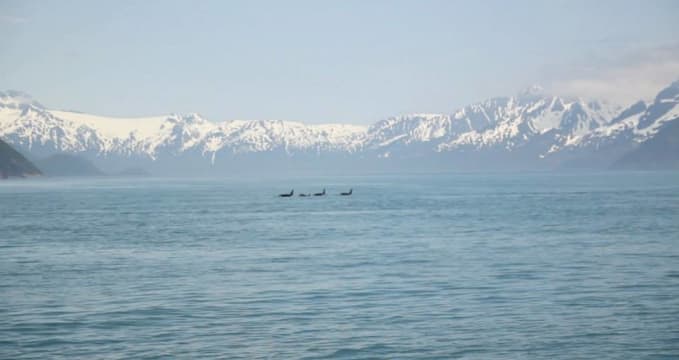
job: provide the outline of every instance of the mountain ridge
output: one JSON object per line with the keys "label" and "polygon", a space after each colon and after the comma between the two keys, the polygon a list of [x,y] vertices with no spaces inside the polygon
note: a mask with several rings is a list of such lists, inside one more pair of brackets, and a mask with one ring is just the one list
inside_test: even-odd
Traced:
{"label": "mountain ridge", "polygon": [[41,171],[21,154],[0,138],[0,179],[4,179],[12,177],[21,177],[41,175]]}
{"label": "mountain ridge", "polygon": [[[449,114],[417,113],[390,117],[368,126],[341,124],[308,125],[299,122],[276,120],[234,120],[211,122],[196,113],[139,118],[114,118],[69,111],[49,110],[23,93],[0,93],[0,135],[23,150],[43,156],[59,153],[81,154],[94,161],[115,160],[129,165],[139,161],[159,163],[161,159],[189,158],[193,161],[206,161],[209,166],[218,166],[224,159],[247,158],[249,162],[254,155],[271,154],[280,161],[297,157],[309,161],[320,158],[349,158],[368,162],[373,166],[381,161],[402,161],[405,168],[409,160],[432,158],[449,159],[448,165],[455,167],[479,157],[491,168],[504,164],[493,164],[492,153],[517,164],[522,161],[531,168],[551,168],[612,148],[610,157],[620,156],[656,135],[664,123],[679,116],[679,81],[660,91],[652,103],[638,102],[625,107],[603,101],[550,95],[535,86],[514,96],[492,98],[463,107]],[[617,159],[602,159],[611,165]]]}

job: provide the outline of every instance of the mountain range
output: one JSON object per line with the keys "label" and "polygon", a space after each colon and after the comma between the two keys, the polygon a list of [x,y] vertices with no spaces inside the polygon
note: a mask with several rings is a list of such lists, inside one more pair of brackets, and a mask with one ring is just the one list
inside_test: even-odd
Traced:
{"label": "mountain range", "polygon": [[497,170],[579,168],[599,169],[618,168],[646,168],[661,169],[678,167],[676,139],[679,126],[679,84],[678,80],[660,91],[654,99],[623,106],[599,100],[566,97],[548,94],[539,87],[532,87],[514,96],[493,98],[461,108],[448,114],[410,114],[387,118],[369,126],[341,124],[308,125],[298,122],[274,120],[238,120],[212,122],[195,113],[141,118],[116,118],[46,108],[26,94],[14,91],[0,92],[0,137],[32,158],[42,158],[57,154],[77,155],[94,163],[98,168],[112,172],[131,167],[146,169],[155,174],[196,174],[254,172],[325,172],[419,170],[453,171],[458,170]]}

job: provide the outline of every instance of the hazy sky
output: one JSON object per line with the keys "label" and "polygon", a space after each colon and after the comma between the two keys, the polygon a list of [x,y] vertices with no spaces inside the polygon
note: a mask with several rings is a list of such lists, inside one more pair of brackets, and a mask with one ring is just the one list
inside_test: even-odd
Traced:
{"label": "hazy sky", "polygon": [[71,109],[115,116],[164,114],[171,112],[198,112],[212,120],[243,119],[282,119],[317,123],[324,122],[371,123],[387,116],[410,112],[449,112],[461,106],[493,96],[510,95],[529,84],[540,83],[555,92],[605,97],[621,101],[654,94],[658,87],[679,78],[679,1],[230,1],[0,1],[0,88],[26,91],[49,108]]}

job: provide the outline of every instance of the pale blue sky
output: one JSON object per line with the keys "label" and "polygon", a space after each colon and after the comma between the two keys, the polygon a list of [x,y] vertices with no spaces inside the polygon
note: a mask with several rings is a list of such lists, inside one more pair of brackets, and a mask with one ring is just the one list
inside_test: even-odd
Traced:
{"label": "pale blue sky", "polygon": [[218,1],[0,1],[0,89],[18,89],[29,93],[48,107],[119,116],[164,114],[170,112],[198,112],[212,120],[243,119],[285,119],[311,123],[336,122],[368,124],[388,116],[408,112],[450,112],[458,107],[496,95],[509,95],[530,84],[543,83],[574,92],[573,84],[618,79],[638,67],[663,69],[653,84],[639,84],[650,88],[679,71],[676,43],[679,38],[679,1]]}

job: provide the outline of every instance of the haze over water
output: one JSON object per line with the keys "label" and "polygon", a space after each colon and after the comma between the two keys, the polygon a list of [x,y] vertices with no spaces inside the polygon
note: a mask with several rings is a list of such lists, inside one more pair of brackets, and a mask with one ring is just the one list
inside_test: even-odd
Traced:
{"label": "haze over water", "polygon": [[[0,184],[0,358],[293,358],[415,358],[654,359],[679,357],[679,173],[608,173],[568,174],[495,174],[419,175],[261,180],[186,180],[118,178],[7,181]],[[299,198],[297,192],[318,192],[325,186],[329,195],[322,198]],[[295,197],[284,199],[275,196],[295,188]],[[353,187],[352,197],[336,196]]]}

